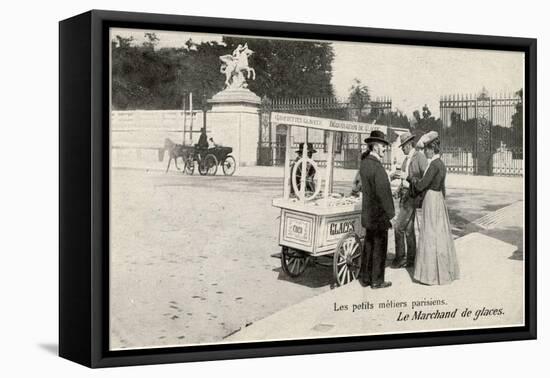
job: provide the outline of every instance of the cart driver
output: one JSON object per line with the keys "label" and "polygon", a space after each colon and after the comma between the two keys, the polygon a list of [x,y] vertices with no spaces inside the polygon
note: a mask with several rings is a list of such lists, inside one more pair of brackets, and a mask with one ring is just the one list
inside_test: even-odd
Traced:
{"label": "cart driver", "polygon": [[202,159],[203,157],[203,153],[204,151],[205,153],[209,146],[207,138],[206,128],[203,126],[201,129],[201,133],[197,144],[195,144],[195,154],[199,155],[199,158]]}
{"label": "cart driver", "polygon": [[208,143],[206,129],[207,128],[203,127],[201,129],[201,134],[200,136],[197,144],[196,147],[200,149],[207,149],[208,147]]}
{"label": "cart driver", "polygon": [[[315,192],[315,185],[314,181],[315,173],[315,169],[312,165],[308,163],[307,166],[306,187],[306,191]],[[299,143],[299,149],[296,151],[297,155],[296,159],[292,162],[291,171],[296,163],[302,158],[303,154],[304,147],[304,143]],[[300,190],[302,171],[302,167],[300,163],[296,169],[296,182],[298,190]],[[308,158],[312,159],[312,155],[318,151],[313,148],[313,143],[307,143],[307,154]],[[294,192],[292,186],[291,188],[291,194],[295,193]]]}

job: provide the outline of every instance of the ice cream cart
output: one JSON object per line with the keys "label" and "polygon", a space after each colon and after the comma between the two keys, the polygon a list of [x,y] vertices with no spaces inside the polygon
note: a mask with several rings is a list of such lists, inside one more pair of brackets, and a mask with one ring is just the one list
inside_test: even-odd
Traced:
{"label": "ice cream cart", "polygon": [[[283,271],[291,277],[297,277],[304,272],[310,260],[323,256],[332,255],[333,274],[337,285],[344,285],[357,278],[360,270],[362,243],[364,236],[364,229],[361,225],[361,198],[333,193],[334,143],[334,132],[346,132],[360,134],[366,134],[375,129],[386,131],[384,126],[364,123],[313,117],[293,114],[272,112],[271,117],[271,125],[287,125],[283,197],[273,199],[273,206],[281,209],[279,233],[279,244],[281,248],[281,263]],[[293,127],[314,128],[324,130],[328,133],[326,166],[323,178],[321,176],[316,162],[305,155],[296,161],[292,161],[291,136]],[[309,172],[312,168],[317,172],[313,178],[297,172]],[[315,181],[309,185],[306,185],[306,180]]]}

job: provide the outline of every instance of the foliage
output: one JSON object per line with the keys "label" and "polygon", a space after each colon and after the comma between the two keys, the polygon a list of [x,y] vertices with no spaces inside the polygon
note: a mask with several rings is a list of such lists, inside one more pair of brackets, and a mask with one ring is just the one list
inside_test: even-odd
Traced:
{"label": "foliage", "polygon": [[450,126],[445,129],[442,136],[443,147],[458,147],[465,148],[472,151],[475,147],[475,143],[477,122],[475,118],[463,120],[460,113],[452,112],[450,117],[451,119]]}
{"label": "foliage", "polygon": [[348,98],[350,105],[357,109],[358,109],[359,113],[362,113],[362,110],[370,103],[371,97],[369,88],[365,85],[359,79],[355,78],[352,85],[350,89]]}
{"label": "foliage", "polygon": [[256,80],[248,81],[249,89],[261,97],[278,98],[323,97],[329,97],[333,95],[333,89],[331,84],[332,72],[332,64],[334,57],[333,49],[330,43],[292,40],[262,39],[252,39],[232,37],[223,37],[223,41],[227,46],[226,51],[230,54],[238,45],[247,43],[249,48],[255,52],[249,59],[249,65],[256,70]]}
{"label": "foliage", "polygon": [[[145,33],[146,40],[140,45],[135,46],[131,44],[131,40],[116,36],[116,41],[112,43],[112,94],[113,108],[122,110],[133,109],[176,109],[181,108],[184,94],[194,92],[194,108],[201,108],[205,96],[210,96],[219,91],[223,88],[223,80],[219,72],[218,58],[216,54],[223,55],[225,47],[215,42],[197,45],[190,40],[181,48],[166,48],[156,49],[159,40],[154,33]],[[209,71],[206,67],[213,67]]]}
{"label": "foliage", "polygon": [[511,126],[512,124],[513,140],[516,142],[514,147],[523,147],[523,88],[514,93],[522,100],[515,106],[515,114],[512,115]]}
{"label": "foliage", "polygon": [[356,110],[357,116],[357,120],[364,122],[370,123],[375,121],[379,124],[402,128],[410,128],[410,123],[408,117],[400,110],[391,111],[391,109],[379,107],[381,106],[372,100],[370,90],[368,86],[362,83],[360,79],[355,78],[352,85],[349,90],[348,100],[350,107]]}
{"label": "foliage", "polygon": [[113,108],[121,110],[136,109],[177,109],[182,107],[182,99],[186,93],[193,92],[194,108],[202,108],[206,99],[223,90],[225,77],[220,73],[220,56],[231,53],[239,43],[248,43],[248,47],[255,52],[250,59],[250,66],[256,70],[256,81],[248,81],[251,90],[261,97],[310,97],[333,96],[333,90],[331,85],[333,53],[332,46],[328,43],[265,39],[246,39],[230,37],[224,37],[222,43],[212,42],[195,43],[190,39],[180,48],[157,48],[159,40],[155,33],[146,33],[144,42],[140,45],[135,45],[133,39],[115,36],[112,42],[112,94]]}
{"label": "foliage", "polygon": [[440,132],[442,128],[442,120],[439,118],[436,120],[429,109],[427,105],[422,106],[422,113],[418,110],[413,111],[413,117],[414,119],[412,123],[411,128],[416,134],[423,134],[430,131],[436,131]]}
{"label": "foliage", "polygon": [[411,126],[409,118],[402,112],[398,110],[394,111],[386,111],[382,112],[375,109],[372,109],[367,118],[365,122],[371,122],[376,121],[377,124],[386,125],[398,128],[403,128],[410,129]]}
{"label": "foliage", "polygon": [[[436,120],[432,116],[427,106],[422,107],[422,115],[418,110],[413,113],[415,120],[414,129],[421,133],[433,130],[438,131],[442,140],[443,148],[460,148],[472,151],[475,155],[477,147],[477,140],[479,131],[476,118],[463,119],[459,112],[452,112],[450,115],[450,123],[444,127],[440,119]],[[488,121],[488,127],[490,127],[490,148],[492,153],[496,152],[502,147],[513,150],[514,159],[520,158],[521,150],[523,139],[523,106],[521,100],[515,107],[515,112],[511,117],[510,126],[498,124]],[[515,94],[522,100],[523,90],[519,89]]]}

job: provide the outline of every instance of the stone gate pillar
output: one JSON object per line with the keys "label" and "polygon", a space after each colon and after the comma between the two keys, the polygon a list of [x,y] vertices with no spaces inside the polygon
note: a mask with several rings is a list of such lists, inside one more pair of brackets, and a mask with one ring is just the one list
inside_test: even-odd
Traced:
{"label": "stone gate pillar", "polygon": [[240,88],[236,89],[226,89],[213,96],[208,102],[213,108],[208,112],[207,123],[210,134],[216,143],[233,148],[233,155],[238,166],[252,166],[257,164],[257,156],[259,136],[260,113],[259,109],[261,100],[258,96],[246,88]]}

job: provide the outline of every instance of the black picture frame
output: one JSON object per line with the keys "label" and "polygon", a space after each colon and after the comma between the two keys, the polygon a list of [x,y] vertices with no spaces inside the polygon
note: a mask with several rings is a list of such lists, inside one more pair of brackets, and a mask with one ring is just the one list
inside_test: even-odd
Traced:
{"label": "black picture frame", "polygon": [[[60,172],[59,213],[59,356],[90,367],[101,367],[288,355],[427,346],[535,339],[537,334],[536,301],[536,103],[537,82],[536,77],[537,39],[365,28],[214,18],[92,10],[59,23],[59,138]],[[108,292],[109,222],[109,31],[110,27],[117,27],[212,33],[380,43],[516,51],[525,53],[525,199],[525,326],[521,327],[466,330],[305,340],[280,341],[114,351],[108,350],[109,298]]]}

